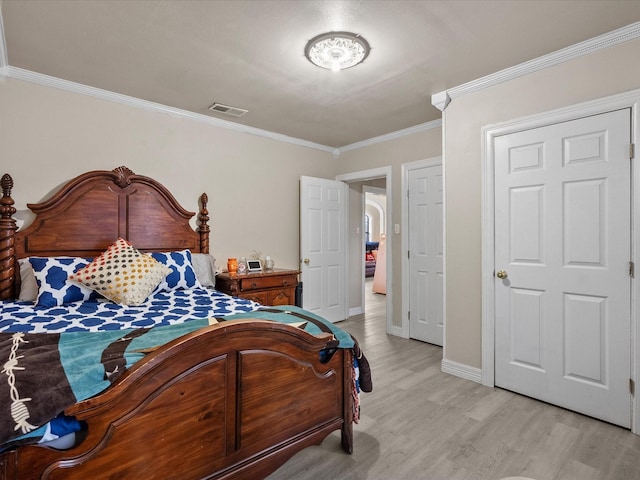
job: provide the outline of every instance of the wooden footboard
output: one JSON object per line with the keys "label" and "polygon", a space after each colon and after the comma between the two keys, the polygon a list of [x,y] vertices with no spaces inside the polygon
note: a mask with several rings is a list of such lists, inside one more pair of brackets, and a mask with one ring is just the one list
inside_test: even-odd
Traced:
{"label": "wooden footboard", "polygon": [[295,327],[266,321],[241,321],[221,323],[184,336],[160,348],[138,363],[107,391],[72,407],[65,412],[87,422],[87,438],[79,445],[65,452],[29,445],[0,455],[0,479],[12,480],[43,479],[95,479],[108,478],[131,479],[260,479],[273,472],[299,450],[322,441],[330,432],[341,429],[344,451],[352,452],[351,350],[339,350],[326,365],[319,362],[319,352],[327,343],[329,335],[313,336]]}

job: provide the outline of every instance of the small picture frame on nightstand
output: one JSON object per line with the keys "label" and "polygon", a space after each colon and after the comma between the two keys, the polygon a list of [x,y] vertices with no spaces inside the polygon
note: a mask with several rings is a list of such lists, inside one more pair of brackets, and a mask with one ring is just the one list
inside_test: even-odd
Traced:
{"label": "small picture frame on nightstand", "polygon": [[254,272],[261,271],[262,269],[262,265],[260,260],[247,260],[247,271],[250,272]]}

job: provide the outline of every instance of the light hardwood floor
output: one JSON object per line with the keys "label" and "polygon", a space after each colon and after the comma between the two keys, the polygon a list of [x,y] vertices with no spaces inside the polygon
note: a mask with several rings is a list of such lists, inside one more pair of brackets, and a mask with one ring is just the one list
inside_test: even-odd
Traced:
{"label": "light hardwood floor", "polygon": [[365,480],[447,480],[451,479],[496,480],[511,476],[529,477],[538,480],[623,480],[640,479],[640,438],[627,430],[497,388],[491,388],[440,372],[441,347],[387,335],[385,331],[384,296],[371,293],[365,314],[341,322],[340,326],[357,337],[372,366],[374,390],[361,395],[362,419],[354,427],[354,454],[348,455],[341,450],[339,433],[333,433],[320,445],[303,450],[270,476],[268,480]]}

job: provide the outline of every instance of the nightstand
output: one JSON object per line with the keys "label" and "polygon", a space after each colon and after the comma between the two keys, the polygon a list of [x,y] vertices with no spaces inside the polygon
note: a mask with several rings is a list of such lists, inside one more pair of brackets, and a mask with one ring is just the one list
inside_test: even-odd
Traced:
{"label": "nightstand", "polygon": [[221,273],[216,276],[216,289],[230,295],[252,300],[266,306],[287,305],[295,305],[295,296],[298,279],[299,270],[276,269],[269,271],[253,272],[241,274],[230,274],[226,272]]}

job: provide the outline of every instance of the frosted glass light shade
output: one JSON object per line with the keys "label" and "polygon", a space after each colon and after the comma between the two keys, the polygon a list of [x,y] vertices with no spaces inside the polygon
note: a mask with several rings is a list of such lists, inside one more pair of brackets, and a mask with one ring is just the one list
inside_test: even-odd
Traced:
{"label": "frosted glass light shade", "polygon": [[368,56],[370,49],[368,42],[363,38],[356,34],[348,32],[330,32],[315,37],[308,42],[305,51],[305,55],[311,62],[320,67],[336,71],[352,67],[360,63]]}

